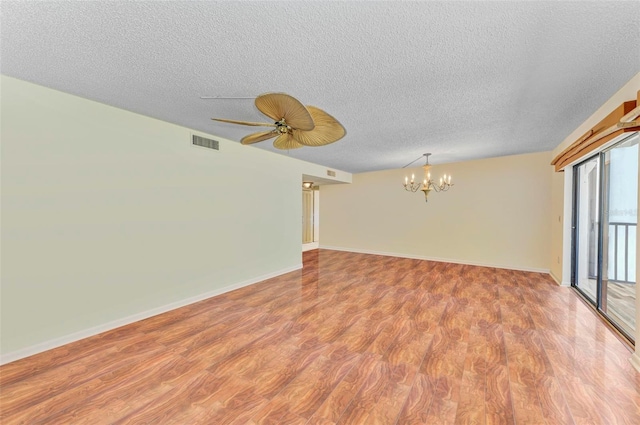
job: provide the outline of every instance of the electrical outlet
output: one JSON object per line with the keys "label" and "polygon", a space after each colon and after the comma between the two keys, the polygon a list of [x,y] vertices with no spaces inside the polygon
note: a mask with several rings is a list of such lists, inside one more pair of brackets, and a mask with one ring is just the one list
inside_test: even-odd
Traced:
{"label": "electrical outlet", "polygon": [[560,264],[560,258],[558,255],[557,259],[557,263]]}

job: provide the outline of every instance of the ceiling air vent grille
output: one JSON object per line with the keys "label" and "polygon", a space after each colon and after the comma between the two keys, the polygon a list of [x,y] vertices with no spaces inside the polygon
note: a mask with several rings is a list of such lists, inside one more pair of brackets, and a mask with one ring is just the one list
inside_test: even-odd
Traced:
{"label": "ceiling air vent grille", "polygon": [[336,175],[336,172],[331,170],[327,170],[327,175],[333,177],[337,176]]}
{"label": "ceiling air vent grille", "polygon": [[194,135],[192,135],[192,143],[195,145],[200,146],[211,149],[218,150],[219,150],[219,142],[216,140],[208,139],[200,136]]}

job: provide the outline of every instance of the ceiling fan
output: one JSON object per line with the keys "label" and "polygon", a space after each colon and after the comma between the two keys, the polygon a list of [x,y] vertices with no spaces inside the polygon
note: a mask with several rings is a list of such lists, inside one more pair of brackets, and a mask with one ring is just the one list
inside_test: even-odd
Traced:
{"label": "ceiling fan", "polygon": [[216,121],[251,126],[273,127],[272,130],[249,134],[241,139],[242,144],[251,144],[277,137],[273,144],[276,148],[285,150],[299,148],[305,146],[322,146],[338,141],[347,133],[344,127],[333,117],[321,109],[311,106],[305,106],[295,98],[284,93],[267,93],[259,96],[255,99],[255,105],[262,113],[272,119],[274,123],[249,122],[218,118],[211,118]]}

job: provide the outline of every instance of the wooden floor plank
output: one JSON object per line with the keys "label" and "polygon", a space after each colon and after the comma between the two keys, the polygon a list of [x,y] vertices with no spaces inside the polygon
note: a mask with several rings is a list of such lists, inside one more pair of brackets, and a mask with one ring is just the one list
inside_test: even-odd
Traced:
{"label": "wooden floor plank", "polygon": [[406,425],[429,424],[640,424],[640,376],[629,363],[630,351],[569,288],[558,287],[546,274],[325,250],[305,252],[303,269],[274,278],[0,367],[0,422],[4,424],[112,424],[117,423],[210,424],[297,424],[304,425],[375,424]]}

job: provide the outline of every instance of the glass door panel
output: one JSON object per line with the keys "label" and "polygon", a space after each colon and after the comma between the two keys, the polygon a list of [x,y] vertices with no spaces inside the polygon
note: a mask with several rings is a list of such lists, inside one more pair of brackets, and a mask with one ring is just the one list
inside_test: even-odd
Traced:
{"label": "glass door panel", "polygon": [[595,304],[597,298],[598,255],[599,237],[599,218],[600,214],[599,193],[600,159],[598,155],[574,168],[575,192],[574,244],[575,266],[573,284],[589,299]]}
{"label": "glass door panel", "polygon": [[638,195],[638,144],[639,136],[634,136],[604,152],[603,201],[605,208],[603,214],[602,248],[604,255],[602,261],[602,298],[599,304],[602,311],[628,335],[634,335],[636,326],[636,250]]}

